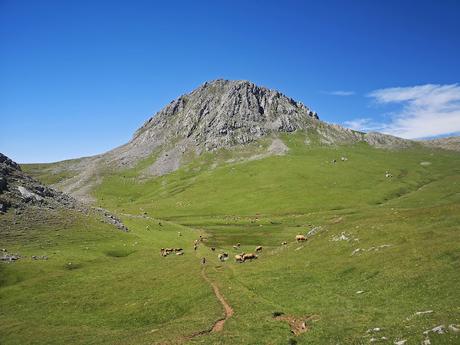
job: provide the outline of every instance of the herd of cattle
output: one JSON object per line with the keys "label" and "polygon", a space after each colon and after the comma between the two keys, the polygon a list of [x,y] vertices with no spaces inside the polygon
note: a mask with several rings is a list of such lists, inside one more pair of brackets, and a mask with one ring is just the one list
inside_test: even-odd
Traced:
{"label": "herd of cattle", "polygon": [[[243,263],[247,261],[251,261],[258,258],[258,255],[254,253],[246,253],[242,252],[242,253],[234,255],[235,261],[239,263]],[[184,253],[182,248],[161,248],[160,251],[161,256],[165,257],[171,254],[179,255],[183,255]],[[217,254],[219,261],[223,262],[229,259],[229,254],[225,252]],[[296,235],[295,240],[298,242],[302,242],[307,241],[307,237],[304,235],[298,234],[300,235]],[[205,239],[200,235],[200,239],[194,241],[194,250],[196,251],[198,247],[198,244]],[[260,252],[264,249],[262,246],[258,246],[254,249],[256,253]],[[233,249],[238,250],[242,244],[238,243],[232,247]],[[287,245],[286,240],[280,244],[283,245]],[[215,247],[211,247],[211,250],[214,251],[217,249]],[[205,263],[205,259],[203,258],[202,262]]]}

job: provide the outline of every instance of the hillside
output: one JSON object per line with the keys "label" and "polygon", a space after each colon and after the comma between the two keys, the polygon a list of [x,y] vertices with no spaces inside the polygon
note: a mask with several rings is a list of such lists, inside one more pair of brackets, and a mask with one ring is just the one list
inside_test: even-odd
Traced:
{"label": "hillside", "polygon": [[363,133],[320,121],[318,114],[303,104],[288,97],[277,91],[258,86],[248,81],[232,81],[219,79],[205,84],[188,94],[179,97],[146,121],[144,125],[135,132],[131,141],[124,145],[101,155],[45,165],[36,165],[29,168],[29,172],[52,182],[54,187],[86,202],[95,202],[91,195],[91,190],[100,183],[107,173],[133,167],[143,160],[143,175],[148,177],[165,175],[178,169],[195,157],[206,153],[232,149],[247,151],[247,146],[264,140],[269,143],[262,147],[255,146],[252,150],[253,154],[246,158],[263,157],[284,153],[285,145],[278,140],[279,136],[288,133],[301,132],[306,133],[305,144],[339,145],[361,143],[366,143],[374,147],[395,149],[413,146],[414,142],[378,133]]}
{"label": "hillside", "polygon": [[440,148],[443,149],[455,151],[460,151],[460,137],[456,137],[454,136],[452,137],[441,138],[421,141],[419,142],[428,147]]}
{"label": "hillside", "polygon": [[[218,81],[206,84],[167,106],[137,131],[130,143],[97,157],[40,165],[24,165],[21,169],[42,181],[72,192],[118,215],[131,231],[117,231],[97,218],[64,211],[35,224],[10,208],[0,219],[10,230],[2,234],[0,246],[27,256],[48,256],[49,260],[25,260],[0,265],[0,338],[3,344],[279,344],[454,344],[460,341],[459,275],[460,261],[460,157],[458,153],[376,133],[364,134],[324,123],[307,107],[279,93],[244,82]],[[243,253],[257,253],[258,259],[236,262],[234,256]],[[164,256],[164,248],[183,249]],[[299,234],[306,236],[306,242],[295,241]],[[218,256],[228,252],[229,260],[220,260]]]}

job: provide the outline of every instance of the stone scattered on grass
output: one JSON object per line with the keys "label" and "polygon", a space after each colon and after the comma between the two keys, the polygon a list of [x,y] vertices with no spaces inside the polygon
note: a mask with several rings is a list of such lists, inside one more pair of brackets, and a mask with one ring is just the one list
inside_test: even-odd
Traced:
{"label": "stone scattered on grass", "polygon": [[44,255],[42,256],[38,256],[34,255],[30,258],[32,258],[32,260],[48,260],[48,256]]}
{"label": "stone scattered on grass", "polygon": [[[367,249],[362,248],[358,248],[354,250],[353,251],[351,255],[353,256],[361,253],[362,252],[379,251],[382,249],[387,248],[393,246],[390,244],[384,244],[376,247],[374,246]],[[356,238],[355,240],[357,240]]]}
{"label": "stone scattered on grass", "polygon": [[367,332],[368,333],[379,332],[383,329],[379,327],[375,327],[375,328],[368,329]]}
{"label": "stone scattered on grass", "polygon": [[11,262],[19,260],[21,257],[21,256],[17,254],[13,254],[5,253],[4,255],[0,257],[0,261],[1,261]]}
{"label": "stone scattered on grass", "polygon": [[440,325],[435,327],[430,330],[427,330],[423,332],[424,335],[428,335],[431,332],[439,334],[444,334],[446,332],[445,325]]}
{"label": "stone scattered on grass", "polygon": [[359,248],[358,248],[354,250],[351,255],[353,256],[354,255],[359,254],[361,251],[365,251],[363,249]]}
{"label": "stone scattered on grass", "polygon": [[345,232],[343,232],[339,235],[333,236],[331,239],[331,241],[349,241],[350,239],[350,235]]}
{"label": "stone scattered on grass", "polygon": [[407,340],[403,339],[405,340],[398,340],[394,341],[394,344],[397,345],[402,345],[406,344]]}
{"label": "stone scattered on grass", "polygon": [[320,226],[319,226],[312,228],[307,234],[307,236],[312,236],[316,234],[323,229],[322,228],[321,226]]}
{"label": "stone scattered on grass", "polygon": [[360,290],[355,293],[357,294],[362,294],[366,291]]}
{"label": "stone scattered on grass", "polygon": [[433,313],[433,310],[429,310],[425,311],[420,311],[415,313],[415,315],[420,315],[429,314]]}
{"label": "stone scattered on grass", "polygon": [[459,333],[460,331],[460,325],[450,324],[448,327],[449,331],[451,331],[455,333]]}

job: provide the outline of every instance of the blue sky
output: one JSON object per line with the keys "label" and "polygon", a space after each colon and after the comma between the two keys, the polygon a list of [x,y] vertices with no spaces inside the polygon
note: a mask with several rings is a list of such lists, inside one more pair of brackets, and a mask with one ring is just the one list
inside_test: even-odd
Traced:
{"label": "blue sky", "polygon": [[219,78],[244,79],[279,90],[315,109],[323,120],[366,130],[378,130],[406,137],[427,137],[460,132],[460,60],[460,1],[163,1],[38,1],[0,0],[0,151],[20,162],[47,162],[100,153],[126,142],[144,121],[176,97],[192,90],[207,80]]}

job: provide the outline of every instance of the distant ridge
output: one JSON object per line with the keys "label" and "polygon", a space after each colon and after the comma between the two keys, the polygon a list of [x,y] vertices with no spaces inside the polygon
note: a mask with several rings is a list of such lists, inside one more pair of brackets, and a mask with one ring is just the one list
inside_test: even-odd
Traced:
{"label": "distant ridge", "polygon": [[455,151],[460,151],[460,136],[453,136],[449,137],[441,138],[429,140],[423,140],[419,142],[423,144],[424,145],[430,147],[438,148]]}

